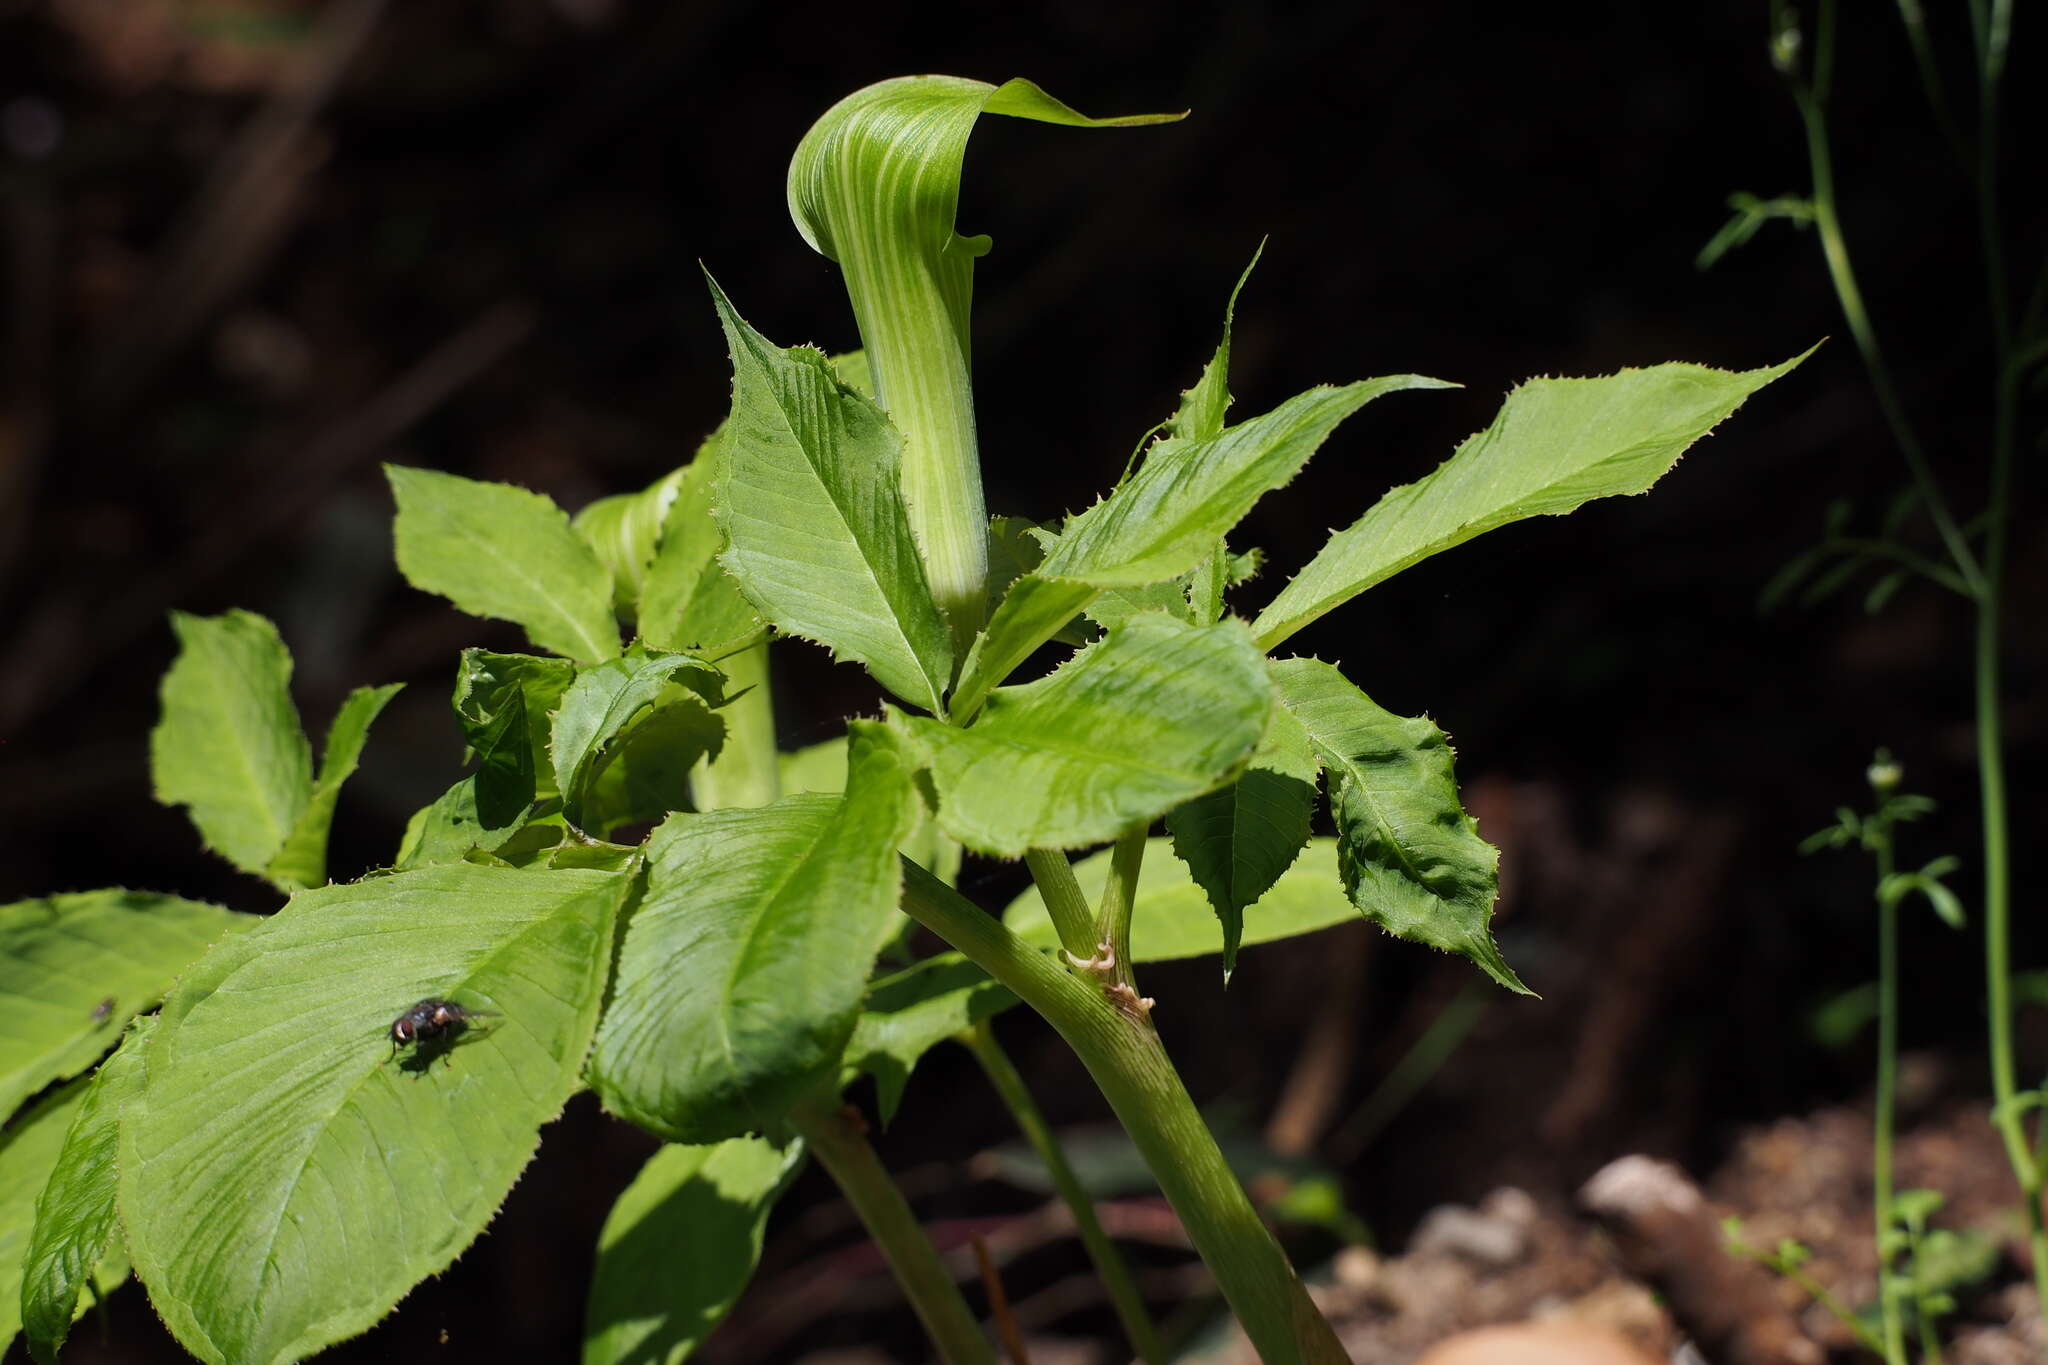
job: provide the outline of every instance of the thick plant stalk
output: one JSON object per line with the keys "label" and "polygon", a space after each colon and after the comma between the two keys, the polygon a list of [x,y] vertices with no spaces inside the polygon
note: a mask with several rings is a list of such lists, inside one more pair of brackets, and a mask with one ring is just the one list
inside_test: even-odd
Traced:
{"label": "thick plant stalk", "polygon": [[1113,1002],[1110,989],[1060,967],[922,868],[906,860],[904,909],[1040,1012],[1073,1047],[1137,1147],[1260,1356],[1269,1365],[1348,1365],[1348,1357],[1218,1148],[1143,1010],[1130,1001]]}
{"label": "thick plant stalk", "polygon": [[1126,1262],[1101,1225],[1092,1202],[1022,1077],[995,1038],[987,1019],[959,1035],[959,1041],[972,1053],[1046,1169],[1055,1189],[1074,1216],[1077,1232],[1092,1260],[1135,1355],[1147,1365],[1167,1365],[1171,1359],[1145,1307]]}
{"label": "thick plant stalk", "polygon": [[866,1139],[865,1124],[856,1113],[838,1109],[829,1097],[817,1097],[795,1107],[789,1118],[808,1148],[833,1178],[884,1255],[926,1331],[949,1365],[997,1365],[997,1358],[949,1271],[943,1264],[903,1196]]}

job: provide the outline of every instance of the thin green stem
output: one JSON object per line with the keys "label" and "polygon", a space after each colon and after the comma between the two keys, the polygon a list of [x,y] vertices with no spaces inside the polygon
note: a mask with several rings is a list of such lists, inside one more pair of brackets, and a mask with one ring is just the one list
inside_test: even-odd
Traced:
{"label": "thin green stem", "polygon": [[1147,845],[1148,827],[1142,825],[1125,832],[1113,846],[1110,871],[1096,920],[1097,943],[1108,945],[1113,956],[1114,980],[1128,989],[1135,990],[1134,966],[1130,952],[1130,927],[1138,882]]}
{"label": "thin green stem", "polygon": [[1897,0],[1897,6],[1936,124],[1960,166],[1967,168],[1970,163],[1968,147],[1946,98],[1945,90],[1933,52],[1920,0]]}
{"label": "thin green stem", "polygon": [[1490,1006],[1492,988],[1469,982],[1446,1004],[1418,1038],[1326,1144],[1327,1153],[1344,1162],[1362,1152],[1396,1115],[1405,1108],[1466,1039]]}
{"label": "thin green stem", "polygon": [[2010,32],[2010,0],[1972,0],[1971,13],[1978,48],[1980,84],[1977,190],[1986,287],[1992,317],[1996,377],[1992,462],[1976,633],[1976,724],[1984,846],[1986,963],[1995,1111],[2010,1162],[2019,1181],[2027,1216],[2037,1298],[2044,1314],[2048,1314],[2048,1229],[2043,1216],[2044,1172],[2030,1145],[2018,1104],[2010,955],[2011,873],[2001,714],[2001,614],[2018,420],[2019,377],[2012,362],[2013,330],[1998,209],[1997,152],[1998,103]]}
{"label": "thin green stem", "polygon": [[[1825,90],[1817,82],[1813,89],[1795,86],[1794,95],[1805,133],[1813,182],[1812,197],[1814,221],[1839,304],[1879,401],[1880,408],[1907,464],[1911,476],[1953,563],[1974,594],[1982,589],[1978,563],[1936,483],[1923,448],[1900,400],[1863,300],[1837,216],[1831,157],[1825,122]],[[1816,36],[1815,70],[1825,70],[1831,63],[1833,42],[1832,5],[1823,6]]]}
{"label": "thin green stem", "polygon": [[1142,1010],[1112,989],[1061,968],[924,869],[906,860],[904,910],[973,960],[1047,1019],[1074,1049],[1129,1134],[1263,1361],[1270,1365],[1347,1365],[1349,1359],[1221,1153]]}
{"label": "thin green stem", "polygon": [[1025,860],[1064,949],[1075,958],[1086,960],[1094,955],[1098,941],[1095,934],[1093,913],[1065,854],[1057,850],[1031,849],[1025,854]]}
{"label": "thin green stem", "polygon": [[717,713],[726,725],[725,741],[716,757],[699,763],[691,774],[691,790],[698,810],[759,807],[775,801],[781,793],[770,681],[769,643],[765,641],[720,661],[729,692],[740,693]]}
{"label": "thin green stem", "polygon": [[855,1112],[839,1108],[835,1097],[820,1094],[797,1104],[790,1112],[790,1120],[812,1154],[834,1179],[885,1257],[930,1338],[950,1365],[997,1365],[997,1357],[959,1289],[898,1188],[865,1137],[865,1124]]}
{"label": "thin green stem", "polygon": [[1893,1154],[1898,1036],[1898,897],[1885,894],[1884,885],[1894,871],[1894,851],[1889,824],[1880,827],[1873,848],[1878,870],[1879,960],[1878,1051],[1873,1142],[1873,1184],[1881,1325],[1887,1365],[1906,1365],[1904,1331],[1899,1302],[1891,1283],[1893,1257],[1891,1247],[1895,1227]]}
{"label": "thin green stem", "polygon": [[1170,1358],[1120,1251],[1103,1230],[1091,1199],[1021,1076],[994,1036],[989,1020],[982,1020],[957,1038],[973,1054],[1025,1137],[1044,1164],[1055,1189],[1074,1217],[1077,1232],[1098,1272],[1134,1354],[1148,1365],[1168,1365]]}

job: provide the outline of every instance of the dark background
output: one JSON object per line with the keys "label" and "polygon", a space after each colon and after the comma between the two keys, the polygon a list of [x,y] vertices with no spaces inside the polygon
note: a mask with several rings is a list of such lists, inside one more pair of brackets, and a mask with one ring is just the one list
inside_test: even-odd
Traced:
{"label": "dark background", "polygon": [[[0,1],[0,173],[5,365],[0,414],[0,798],[10,836],[0,899],[122,883],[270,909],[267,890],[203,854],[181,813],[151,803],[145,759],[171,610],[256,609],[281,624],[314,735],[353,685],[407,679],[342,802],[332,867],[340,877],[387,860],[407,814],[446,787],[461,758],[445,699],[461,646],[519,647],[517,634],[407,589],[390,566],[384,459],[526,484],[573,508],[660,477],[722,416],[729,380],[699,261],[771,338],[848,349],[857,339],[834,268],[802,246],[783,207],[788,152],[835,98],[891,74],[1026,75],[1090,114],[1192,108],[1179,126],[1085,133],[989,118],[970,145],[960,228],[996,239],[978,272],[975,355],[990,510],[1048,518],[1090,502],[1209,356],[1230,286],[1262,237],[1271,240],[1239,307],[1234,382],[1242,418],[1312,384],[1414,370],[1467,386],[1376,403],[1243,527],[1270,567],[1239,599],[1246,614],[1387,486],[1425,473],[1489,418],[1514,381],[1680,359],[1751,369],[1836,337],[1697,448],[1653,493],[1507,529],[1409,572],[1297,637],[1399,713],[1430,712],[1457,741],[1467,800],[1507,856],[1502,941],[1543,1002],[1499,998],[1425,1093],[1369,1144],[1341,1141],[1345,1119],[1471,972],[1358,927],[1252,953],[1226,995],[1210,963],[1147,972],[1162,1028],[1196,1095],[1259,1122],[1303,1086],[1298,1053],[1336,1068],[1309,1139],[1386,1243],[1431,1205],[1515,1181],[1557,1199],[1604,1158],[1646,1148],[1707,1169],[1740,1124],[1857,1096],[1869,1057],[1812,1041],[1810,1010],[1874,974],[1867,865],[1793,850],[1838,804],[1863,802],[1862,766],[1886,743],[1942,811],[1904,837],[1904,860],[1964,854],[1956,889],[1977,906],[1967,604],[1920,585],[1868,617],[1855,590],[1814,610],[1759,611],[1759,592],[1844,497],[1869,521],[1904,481],[1809,233],[1779,223],[1707,274],[1692,265],[1734,190],[1798,194],[1809,183],[1795,110],[1767,59],[1764,7],[1048,4],[1004,8],[574,0],[306,4]],[[1890,10],[1849,8],[1833,114],[1842,219],[1907,403],[1962,514],[1980,510],[1991,378],[1976,225]],[[584,1100],[576,1101],[485,1240],[340,1359],[571,1359],[596,1225],[649,1146]],[[2026,428],[2009,586],[2008,683],[2019,962],[2048,961],[2041,917],[2045,543],[2034,401]],[[881,1149],[922,1181],[926,1216],[1000,1221],[1034,1199],[976,1178],[966,1158],[1010,1136],[962,1057],[936,1055]],[[1909,914],[1904,1034],[1954,1096],[1982,1092],[1979,939]],[[759,1334],[786,1306],[766,1272],[725,1357],[785,1359],[831,1343],[915,1341],[873,1280],[798,1331]],[[788,746],[822,740],[876,699],[862,675],[787,646],[776,684]],[[814,1279],[860,1268],[815,1171],[770,1228],[769,1271]],[[1059,1125],[1100,1121],[1104,1109],[1055,1040],[1019,1014],[1001,1028]],[[2005,166],[2016,290],[2034,277],[2047,225],[2036,146]],[[114,1301],[114,1347],[79,1359],[172,1358],[139,1293]],[[2042,127],[2037,34],[2017,33],[2008,128]],[[1953,90],[1970,90],[1960,8],[1931,16]],[[1057,1247],[1012,1266],[1013,1296],[1076,1268]],[[1016,868],[970,867],[967,889],[998,906],[1018,888]]]}

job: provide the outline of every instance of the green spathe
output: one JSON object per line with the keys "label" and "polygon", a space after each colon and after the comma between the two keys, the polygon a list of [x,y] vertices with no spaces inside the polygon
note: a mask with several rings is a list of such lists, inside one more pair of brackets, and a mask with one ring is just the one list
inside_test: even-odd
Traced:
{"label": "green spathe", "polygon": [[[613,921],[632,877],[589,870],[518,871],[456,863],[303,892],[267,922],[211,951],[171,992],[148,1050],[145,1077],[120,1126],[120,1208],[135,1266],[164,1322],[190,1352],[219,1365],[283,1365],[367,1329],[421,1279],[444,1268],[483,1228],[538,1145],[539,1131],[576,1089],[610,967]],[[391,1021],[425,997],[452,1000],[481,1016],[451,1042],[393,1054]]]}
{"label": "green spathe", "polygon": [[970,380],[969,312],[974,260],[990,248],[987,237],[962,237],[954,230],[966,141],[981,113],[992,113],[1074,127],[1114,127],[1172,121],[1182,114],[1089,119],[1021,78],[999,86],[948,76],[915,76],[882,81],[840,100],[808,130],[790,163],[787,194],[791,215],[807,243],[842,267],[860,330],[876,398],[905,437],[903,486],[935,598],[963,649],[986,614],[986,524]]}

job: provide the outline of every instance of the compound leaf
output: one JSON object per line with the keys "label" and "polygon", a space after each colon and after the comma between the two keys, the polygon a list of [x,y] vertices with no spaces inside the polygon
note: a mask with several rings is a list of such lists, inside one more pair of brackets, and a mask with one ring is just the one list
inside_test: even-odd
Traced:
{"label": "compound leaf", "polygon": [[[1170,437],[1151,446],[1138,470],[1108,497],[1070,520],[1035,571],[1015,583],[969,658],[956,691],[955,710],[969,716],[984,694],[1103,589],[1136,589],[1173,579],[1197,567],[1264,494],[1289,482],[1339,424],[1375,398],[1403,389],[1451,387],[1430,378],[1402,375],[1312,389],[1249,421],[1203,438]],[[1177,614],[1187,614],[1184,597]]]}
{"label": "compound leaf", "polygon": [[871,984],[843,1060],[841,1086],[864,1074],[875,1079],[878,1113],[884,1125],[893,1120],[910,1074],[926,1051],[1017,1003],[1017,998],[961,953],[942,953]]}
{"label": "compound leaf", "polygon": [[779,349],[746,324],[713,282],[712,292],[724,326],[734,367],[734,405],[727,429],[723,477],[713,505],[728,545],[722,561],[749,600],[779,629],[817,641],[839,656],[864,663],[883,686],[915,705],[939,713],[953,663],[950,630],[932,596],[899,487],[900,438],[875,402],[840,384],[824,354],[809,348]]}
{"label": "compound leaf", "polygon": [[271,860],[266,874],[276,884],[292,891],[323,883],[327,877],[326,857],[332,820],[340,788],[355,771],[371,724],[404,684],[391,684],[383,686],[358,688],[345,700],[329,730],[319,771],[308,798],[283,845]]}
{"label": "compound leaf", "polygon": [[599,1031],[589,1077],[608,1109],[673,1141],[712,1142],[775,1125],[791,1101],[834,1072],[856,1017],[878,946],[897,913],[901,875],[895,850],[923,816],[909,768],[892,735],[873,723],[855,722],[850,730],[850,762],[846,796],[797,795],[763,807],[674,815],[649,839],[647,889],[628,921],[619,957],[614,998]]}
{"label": "compound leaf", "polygon": [[157,800],[185,806],[208,846],[245,871],[263,876],[272,857],[283,846],[310,800],[311,753],[288,689],[292,661],[272,624],[261,616],[238,610],[210,619],[174,612],[171,619],[181,649],[161,685],[162,715],[151,736],[151,764]]}
{"label": "compound leaf", "polygon": [[1272,699],[1261,656],[1239,622],[1200,628],[1160,614],[1132,616],[1042,681],[993,691],[976,722],[966,729],[908,716],[896,721],[928,751],[938,797],[938,820],[946,832],[974,851],[1016,858],[1032,847],[1072,848],[1109,839],[1223,783],[1251,757],[1264,731]]}
{"label": "compound leaf", "polygon": [[50,1082],[79,1074],[114,1045],[128,1020],[155,1005],[183,970],[229,932],[258,923],[257,917],[167,895],[112,889],[66,894],[0,906],[0,1117]]}
{"label": "compound leaf", "polygon": [[[1131,954],[1136,962],[1176,960],[1220,954],[1224,948],[1222,926],[1205,892],[1193,881],[1185,864],[1173,856],[1168,839],[1153,839],[1142,865],[1131,924]],[[1331,838],[1312,838],[1296,860],[1245,914],[1242,946],[1249,947],[1357,920],[1358,914],[1339,882],[1336,842]],[[1059,939],[1035,887],[1020,894],[1004,911],[1005,925],[1028,941],[1049,948],[1058,947]],[[1092,900],[1098,900],[1110,873],[1112,850],[1104,850],[1075,863],[1076,876]]]}
{"label": "compound leaf", "polygon": [[[185,1347],[205,1361],[258,1365],[297,1360],[375,1324],[418,1280],[443,1269],[481,1231],[538,1145],[539,1130],[574,1092],[604,991],[615,916],[633,877],[590,870],[521,871],[461,864],[432,867],[303,892],[271,919],[209,952],[172,991],[146,1054],[144,1079],[121,1121],[119,1205],[135,1266],[162,1318]],[[389,1039],[393,1019],[426,998],[451,1000],[479,1016],[465,1029],[396,1055]]]}
{"label": "compound leaf", "polygon": [[1492,939],[1490,922],[1497,891],[1498,852],[1478,835],[1475,821],[1461,809],[1453,769],[1453,754],[1445,735],[1426,717],[1406,718],[1385,711],[1328,663],[1291,658],[1270,664],[1280,702],[1303,725],[1323,765],[1338,833],[1340,871],[1346,891],[1361,911],[1392,934],[1464,956],[1509,990],[1531,994],[1502,957]]}
{"label": "compound leaf", "polygon": [[118,1221],[116,1206],[116,1163],[119,1122],[123,1108],[140,1080],[141,1052],[156,1022],[154,1016],[140,1016],[120,1047],[92,1076],[62,1142],[48,1181],[36,1201],[33,1228],[24,1262],[20,1310],[30,1352],[37,1361],[53,1365],[80,1309],[82,1294],[90,1281],[102,1295],[127,1277],[125,1248],[113,1247]]}
{"label": "compound leaf", "polygon": [[1266,734],[1247,769],[1231,784],[1181,805],[1167,816],[1174,850],[1209,898],[1223,927],[1225,979],[1233,972],[1246,907],[1260,900],[1292,863],[1308,840],[1319,769],[1308,734],[1290,711],[1276,706],[1269,717]]}
{"label": "compound leaf", "polygon": [[477,481],[429,470],[387,464],[386,471],[397,505],[394,536],[398,567],[413,587],[445,597],[468,614],[511,621],[521,626],[536,645],[569,658],[599,662],[620,652],[610,574],[557,506],[544,496],[509,485]]}
{"label": "compound leaf", "polygon": [[613,1206],[600,1235],[587,1312],[582,1365],[681,1365],[723,1318],[745,1288],[758,1263],[767,1214],[803,1164],[799,1142],[780,1149],[758,1137],[741,1137],[706,1146],[665,1145],[651,1158]]}
{"label": "compound leaf", "polygon": [[1775,367],[1733,373],[1678,362],[1596,378],[1531,380],[1513,390],[1491,425],[1462,444],[1449,460],[1421,480],[1389,491],[1353,525],[1337,534],[1256,619],[1253,629],[1268,650],[1332,609],[1420,560],[1502,525],[1530,516],[1567,514],[1591,499],[1645,491],[1674,466],[1680,455],[1758,390],[1799,364],[1810,351]]}

